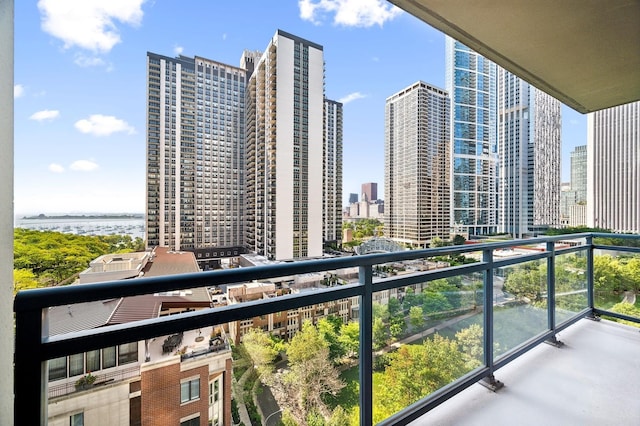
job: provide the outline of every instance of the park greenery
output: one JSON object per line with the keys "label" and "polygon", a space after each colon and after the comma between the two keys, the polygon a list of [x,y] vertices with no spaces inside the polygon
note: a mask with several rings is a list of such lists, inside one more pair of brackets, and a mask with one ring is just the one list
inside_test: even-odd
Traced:
{"label": "park greenery", "polygon": [[51,231],[44,231],[16,228],[14,232],[14,292],[21,290],[66,284],[70,281],[80,272],[87,268],[92,260],[101,255],[112,253],[121,253],[145,250],[144,241],[140,238],[133,239],[127,235],[112,235],[92,236],[69,234]]}

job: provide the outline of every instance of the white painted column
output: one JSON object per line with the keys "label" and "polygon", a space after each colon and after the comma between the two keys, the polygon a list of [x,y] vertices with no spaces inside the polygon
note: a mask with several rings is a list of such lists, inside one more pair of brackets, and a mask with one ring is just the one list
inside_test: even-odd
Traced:
{"label": "white painted column", "polygon": [[13,196],[13,127],[14,113],[13,109],[14,63],[14,0],[0,0],[0,184],[0,370],[4,374],[0,374],[0,424],[13,424],[13,352],[14,348],[13,311],[13,223],[14,219]]}

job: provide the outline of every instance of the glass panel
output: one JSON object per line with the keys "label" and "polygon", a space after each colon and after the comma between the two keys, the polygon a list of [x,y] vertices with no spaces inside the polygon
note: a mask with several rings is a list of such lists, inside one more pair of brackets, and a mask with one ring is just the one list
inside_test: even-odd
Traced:
{"label": "glass panel", "polygon": [[200,382],[199,378],[194,380],[190,381],[190,399],[198,399],[200,395]]}
{"label": "glass panel", "polygon": [[190,387],[190,381],[186,381],[181,383],[181,403],[189,402],[190,398],[190,393],[189,395]]}
{"label": "glass panel", "polygon": [[373,346],[374,352],[373,397],[374,423],[379,422],[459,378],[483,364],[482,289],[482,274],[466,274],[373,293]]}
{"label": "glass panel", "polygon": [[120,365],[128,363],[137,362],[138,358],[138,342],[133,342],[131,343],[123,344],[118,346],[118,364]]}
{"label": "glass panel", "polygon": [[90,351],[86,353],[86,371],[89,372],[100,370],[100,350],[93,350],[95,351]]}
{"label": "glass panel", "polygon": [[81,354],[76,354],[69,356],[69,375],[70,377],[84,374],[84,353],[79,353]]}
{"label": "glass panel", "polygon": [[565,321],[571,318],[578,312],[588,307],[587,290],[586,261],[586,256],[584,252],[580,252],[575,254],[561,255],[556,256],[555,265],[555,291],[556,305],[555,310],[556,320],[556,324],[560,324]]}
{"label": "glass panel", "polygon": [[[640,298],[636,297],[640,290],[640,254],[628,253],[617,251],[596,250],[594,254],[594,294],[596,307],[601,309],[615,312],[640,319]],[[639,324],[610,317],[608,319],[639,327]]]}
{"label": "glass panel", "polygon": [[102,348],[103,362],[103,368],[108,368],[117,366],[116,365],[116,350],[115,345],[114,347],[110,347],[103,349]]}
{"label": "glass panel", "polygon": [[498,357],[548,329],[547,303],[545,299],[547,282],[546,277],[547,271],[546,260],[536,260],[498,269],[494,278],[494,338],[495,342],[494,356]]}
{"label": "glass panel", "polygon": [[56,358],[48,361],[48,367],[49,381],[52,381],[68,377],[67,376],[67,357],[59,357],[61,358]]}

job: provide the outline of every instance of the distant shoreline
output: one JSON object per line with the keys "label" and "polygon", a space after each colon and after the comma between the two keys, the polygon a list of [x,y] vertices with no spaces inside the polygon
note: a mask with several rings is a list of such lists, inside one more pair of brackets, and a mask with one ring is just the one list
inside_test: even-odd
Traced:
{"label": "distant shoreline", "polygon": [[143,219],[145,214],[112,214],[90,215],[57,215],[49,216],[42,214],[34,216],[23,216],[22,219],[25,220],[34,220],[57,219]]}

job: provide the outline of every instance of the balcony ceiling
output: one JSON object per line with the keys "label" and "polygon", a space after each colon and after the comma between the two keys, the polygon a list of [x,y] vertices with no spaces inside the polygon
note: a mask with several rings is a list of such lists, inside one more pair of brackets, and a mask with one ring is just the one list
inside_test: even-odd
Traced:
{"label": "balcony ceiling", "polygon": [[585,113],[640,100],[640,0],[536,0],[486,0],[473,2],[466,0],[389,0],[394,4],[468,46],[579,112]]}

